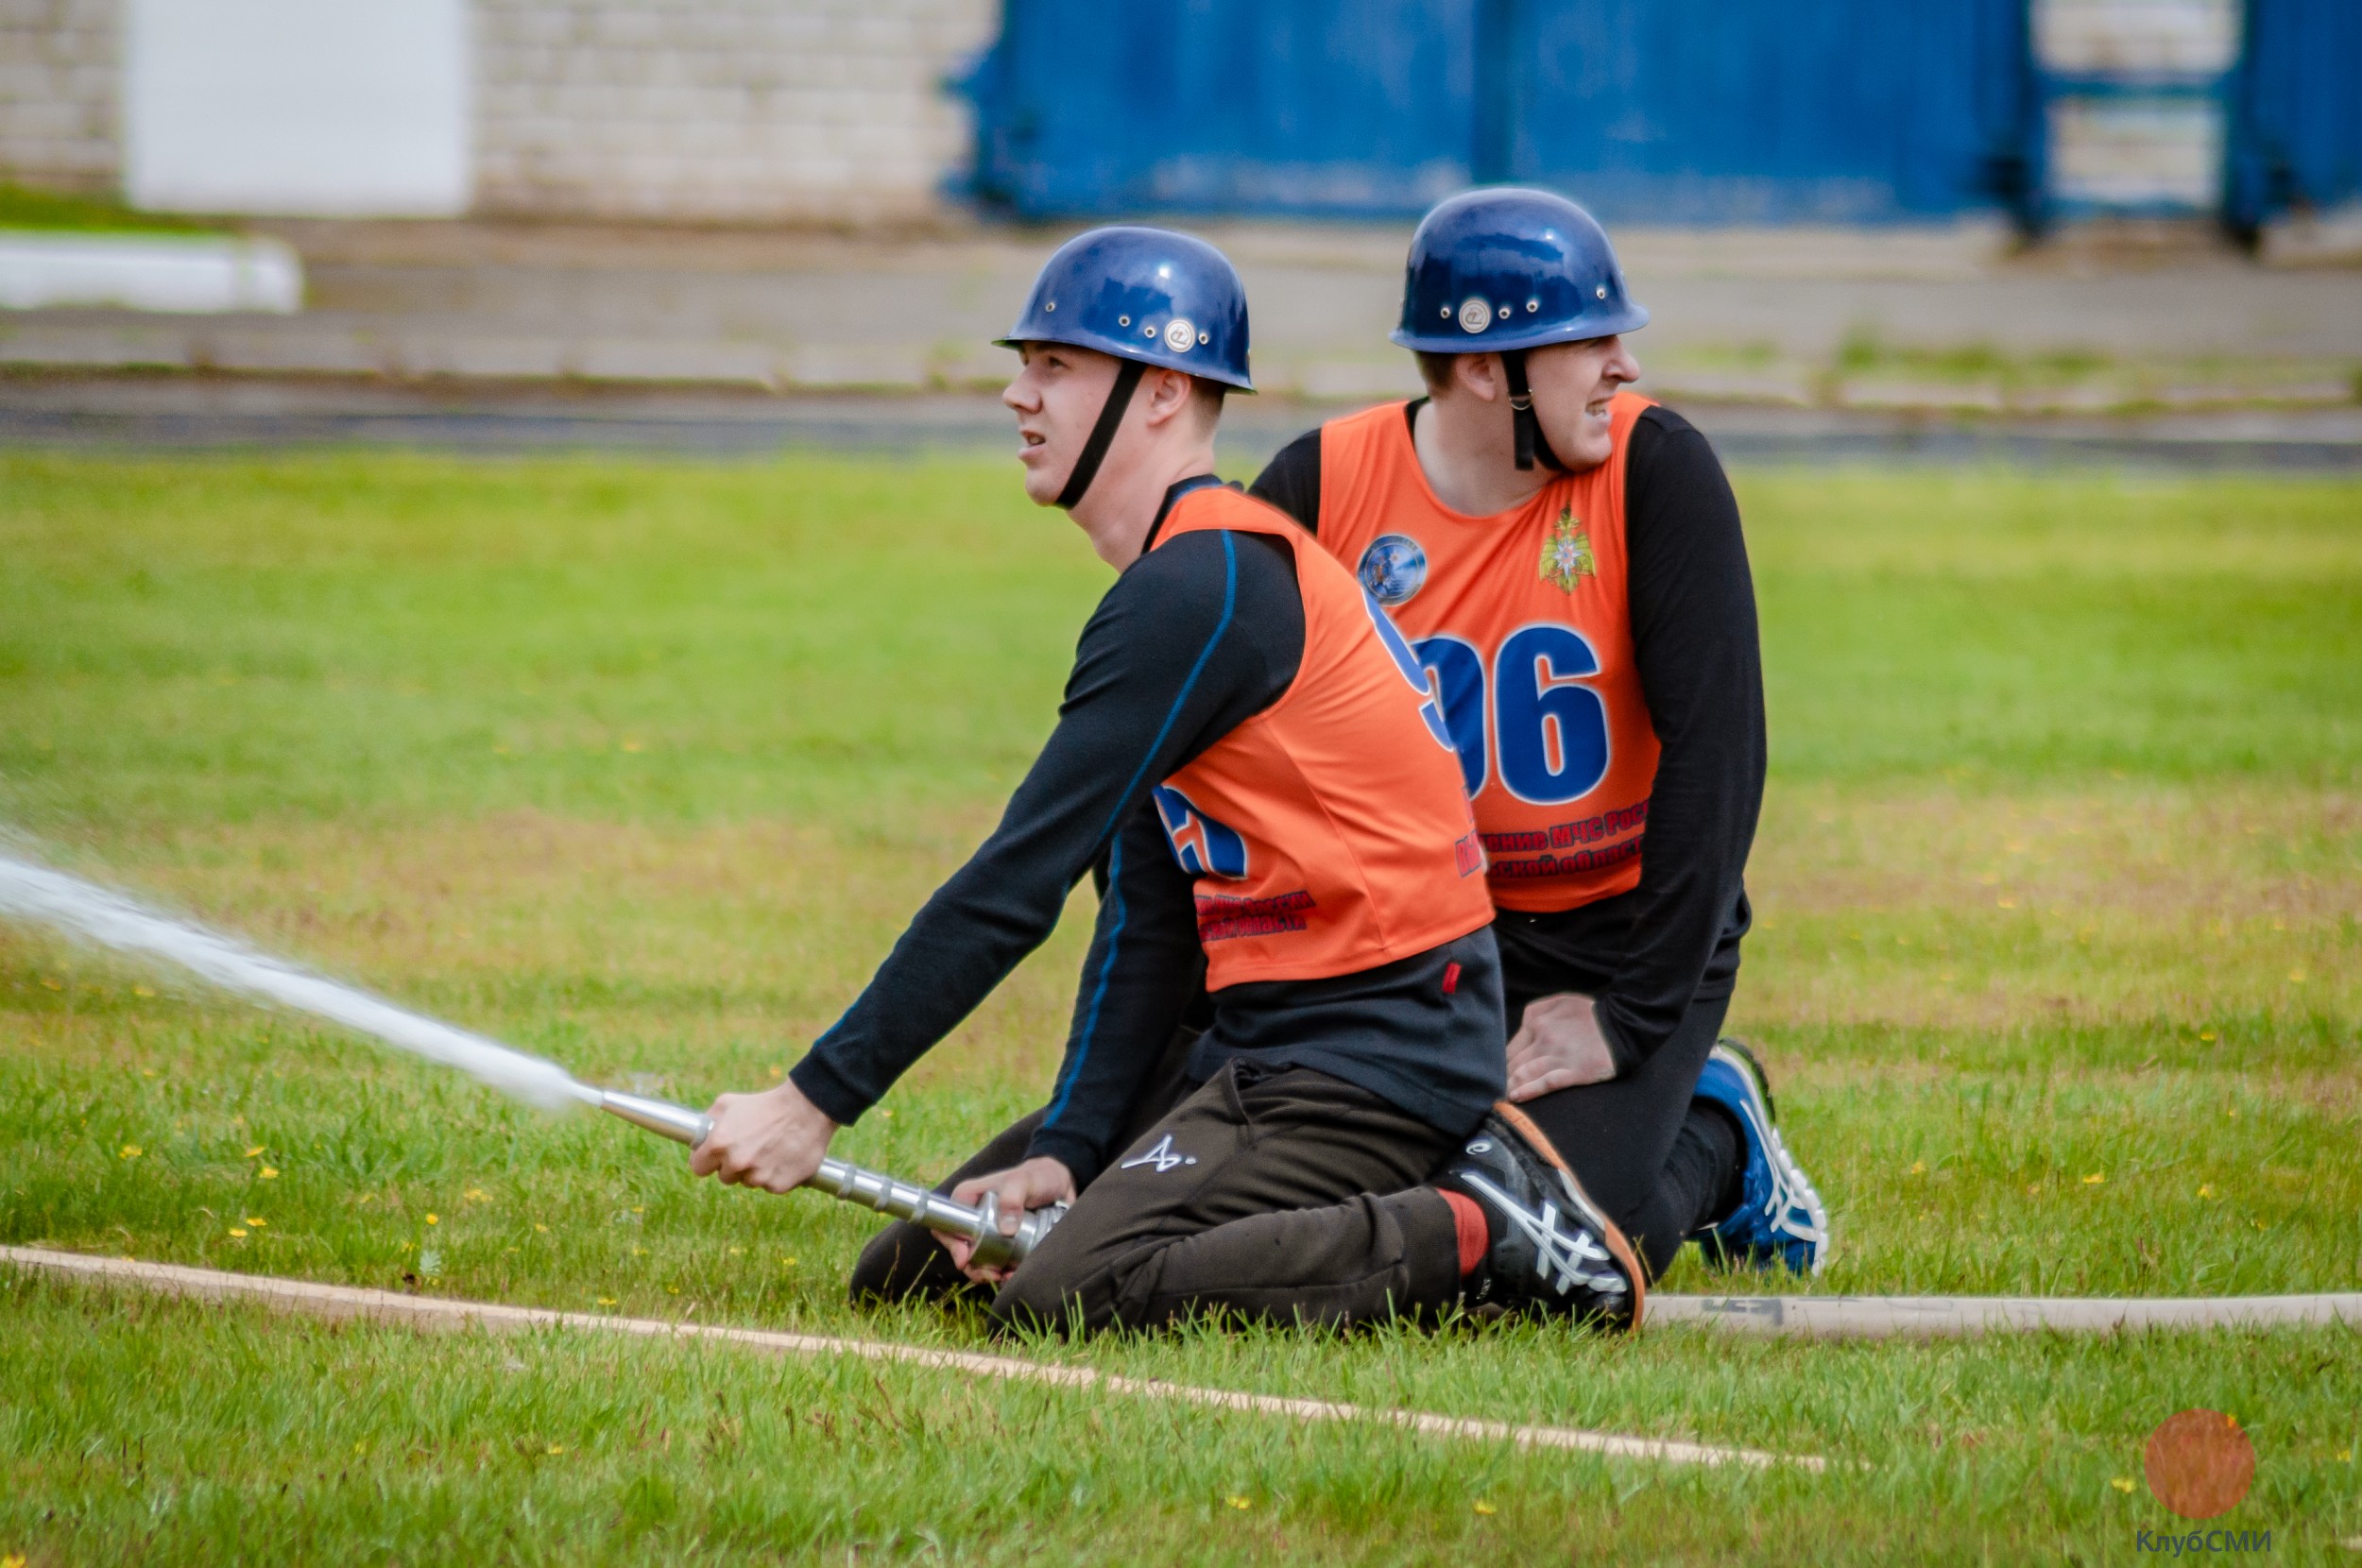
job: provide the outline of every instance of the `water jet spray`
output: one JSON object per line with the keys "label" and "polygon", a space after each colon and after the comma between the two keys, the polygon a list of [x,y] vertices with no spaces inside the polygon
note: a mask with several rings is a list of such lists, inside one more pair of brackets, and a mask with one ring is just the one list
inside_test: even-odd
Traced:
{"label": "water jet spray", "polygon": [[[710,1119],[700,1112],[664,1100],[583,1083],[556,1065],[265,955],[231,938],[149,909],[117,892],[6,853],[0,853],[0,916],[33,922],[125,954],[170,963],[223,989],[302,1012],[440,1064],[455,1066],[517,1098],[552,1111],[575,1103],[592,1106],[693,1149],[710,1133]],[[1065,1204],[1026,1213],[1012,1234],[1002,1234],[996,1197],[971,1207],[910,1183],[834,1158],[826,1158],[804,1186],[971,1243],[973,1267],[1009,1268],[1023,1260],[1064,1214]]]}

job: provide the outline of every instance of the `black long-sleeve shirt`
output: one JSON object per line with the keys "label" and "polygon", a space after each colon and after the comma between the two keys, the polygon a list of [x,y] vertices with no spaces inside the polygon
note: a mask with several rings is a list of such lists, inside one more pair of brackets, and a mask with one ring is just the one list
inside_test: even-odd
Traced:
{"label": "black long-sleeve shirt", "polygon": [[[1306,625],[1292,551],[1277,537],[1227,530],[1188,533],[1128,565],[1084,628],[1054,730],[986,842],[923,906],[861,997],[789,1074],[813,1104],[840,1124],[854,1121],[1052,932],[1077,880],[1096,866],[1102,880],[1102,903],[1050,1112],[1029,1152],[1059,1157],[1086,1185],[1103,1166],[1138,1090],[1204,983],[1192,879],[1176,863],[1149,791],[1288,690],[1302,661]],[[1457,1133],[1475,1122],[1501,1086],[1499,1015],[1486,941],[1483,982],[1445,1005],[1434,981],[1453,954],[1443,948],[1353,977],[1236,985],[1221,993],[1192,1072],[1207,1076],[1225,1055],[1251,1055],[1270,1065],[1317,1066]],[[1215,482],[1208,476],[1173,486],[1164,508],[1193,488]],[[1373,998],[1398,1015],[1372,1026]]]}
{"label": "black long-sleeve shirt", "polygon": [[[1569,989],[1594,995],[1619,1072],[1627,1072],[1670,1035],[1693,998],[1730,994],[1751,916],[1741,877],[1755,827],[1766,772],[1766,733],[1755,605],[1737,506],[1706,436],[1661,405],[1642,414],[1629,440],[1626,485],[1628,589],[1636,668],[1661,752],[1652,791],[1639,884],[1626,893],[1566,911],[1536,914],[1500,911],[1496,922],[1513,1029],[1527,1000]],[[1315,429],[1279,452],[1250,489],[1317,533],[1321,494],[1320,433]],[[1414,422],[1424,399],[1406,410]]]}

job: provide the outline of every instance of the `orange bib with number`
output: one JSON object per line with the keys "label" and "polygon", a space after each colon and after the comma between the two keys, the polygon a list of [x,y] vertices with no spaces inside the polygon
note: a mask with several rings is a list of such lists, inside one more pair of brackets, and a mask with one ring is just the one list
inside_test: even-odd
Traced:
{"label": "orange bib with number", "polygon": [[1276,537],[1293,553],[1305,617],[1304,650],[1295,680],[1273,705],[1229,732],[1153,792],[1176,860],[1195,879],[1198,926],[1213,991],[1244,981],[1312,979],[1354,973],[1426,951],[1488,925],[1494,912],[1482,878],[1483,861],[1447,732],[1407,646],[1348,572],[1316,548],[1284,513],[1223,486],[1210,486],[1183,495],[1169,513],[1155,547],[1195,531],[1221,530]]}
{"label": "orange bib with number", "polygon": [[1385,404],[1324,425],[1318,539],[1387,610],[1429,674],[1455,744],[1489,861],[1492,895],[1500,908],[1524,912],[1564,911],[1632,889],[1639,880],[1641,845],[1659,748],[1635,667],[1626,578],[1625,483],[1630,433],[1652,401],[1626,391],[1611,402],[1612,455],[1595,469],[1557,476],[1522,505],[1490,518],[1456,513],[1435,498],[1419,465],[1403,403]]}

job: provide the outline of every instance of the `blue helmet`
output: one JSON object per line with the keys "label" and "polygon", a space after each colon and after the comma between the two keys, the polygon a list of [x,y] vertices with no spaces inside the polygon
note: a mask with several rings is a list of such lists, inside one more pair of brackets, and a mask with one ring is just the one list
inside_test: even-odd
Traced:
{"label": "blue helmet", "polygon": [[1000,343],[1053,342],[1086,348],[1139,364],[1172,369],[1250,392],[1248,317],[1243,286],[1233,265],[1215,247],[1190,235],[1148,227],[1112,226],[1091,230],[1065,243],[1045,264],[1017,322]]}
{"label": "blue helmet", "polygon": [[1408,261],[1401,321],[1391,341],[1413,350],[1453,354],[1511,351],[1628,332],[1646,325],[1650,314],[1631,298],[1606,233],[1583,208],[1551,192],[1518,187],[1473,190],[1446,199],[1428,213],[1413,235]]}

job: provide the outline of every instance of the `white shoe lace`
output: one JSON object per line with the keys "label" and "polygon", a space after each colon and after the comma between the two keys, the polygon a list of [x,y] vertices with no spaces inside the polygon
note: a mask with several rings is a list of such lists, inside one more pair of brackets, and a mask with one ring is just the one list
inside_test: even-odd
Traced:
{"label": "white shoe lace", "polygon": [[[1478,1172],[1462,1171],[1458,1178],[1480,1191],[1508,1217],[1533,1246],[1535,1273],[1561,1296],[1578,1285],[1605,1295],[1627,1291],[1629,1285],[1616,1269],[1614,1257],[1587,1232],[1559,1228],[1560,1209],[1546,1198],[1536,1216]],[[1604,1271],[1593,1271],[1585,1266],[1605,1265]]]}
{"label": "white shoe lace", "polygon": [[1813,1251],[1812,1271],[1820,1272],[1829,1236],[1826,1209],[1812,1184],[1786,1149],[1777,1129],[1756,1115],[1752,1095],[1741,1102],[1750,1126],[1770,1153],[1771,1189],[1761,1211],[1773,1234],[1809,1244]]}

